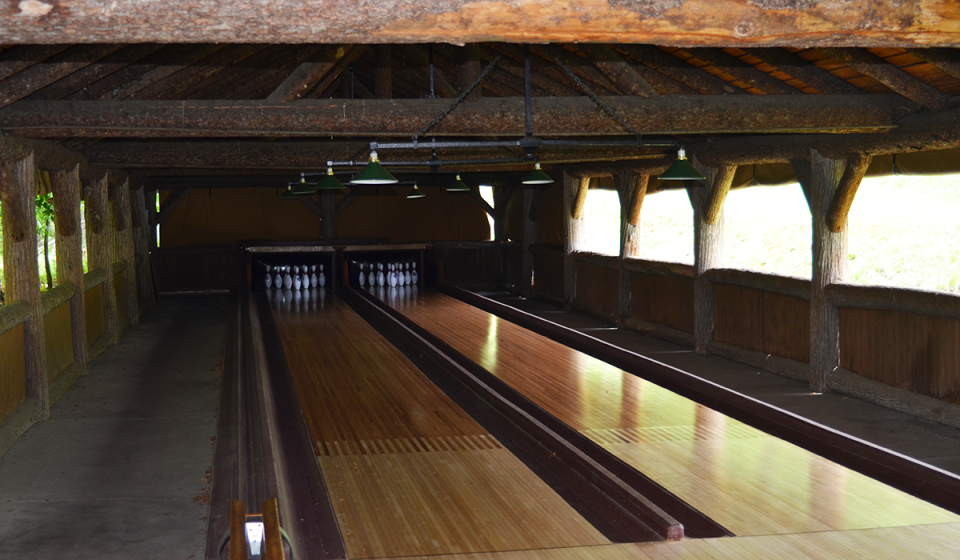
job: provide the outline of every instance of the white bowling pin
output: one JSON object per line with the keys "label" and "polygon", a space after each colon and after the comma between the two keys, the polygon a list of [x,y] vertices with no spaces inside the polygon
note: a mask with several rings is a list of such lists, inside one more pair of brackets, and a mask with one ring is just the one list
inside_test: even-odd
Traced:
{"label": "white bowling pin", "polygon": [[290,267],[285,267],[283,281],[284,288],[289,291],[293,286],[293,280],[290,274]]}
{"label": "white bowling pin", "polygon": [[358,278],[358,282],[360,287],[364,287],[366,284],[366,279],[364,269],[364,263],[359,263],[360,271]]}
{"label": "white bowling pin", "polygon": [[317,266],[316,265],[312,265],[310,269],[311,271],[311,278],[310,276],[312,286],[317,286],[318,284],[318,279],[316,274],[316,270]]}
{"label": "white bowling pin", "polygon": [[370,271],[368,277],[368,285],[372,287],[377,284],[377,276],[375,272],[373,262],[368,265]]}
{"label": "white bowling pin", "polygon": [[377,280],[377,285],[380,287],[384,287],[386,284],[386,277],[383,270],[383,265],[379,263],[378,267]]}
{"label": "white bowling pin", "polygon": [[270,267],[268,265],[265,280],[265,287],[268,289],[272,287],[273,282],[273,278],[272,276]]}
{"label": "white bowling pin", "polygon": [[388,280],[390,288],[395,288],[398,282],[398,278],[394,263],[390,265],[390,270]]}
{"label": "white bowling pin", "polygon": [[326,279],[323,268],[325,268],[323,264],[319,265],[319,273],[318,277],[320,287],[325,287],[326,283]]}
{"label": "white bowling pin", "polygon": [[275,274],[273,283],[276,288],[279,289],[282,287],[282,280],[281,271],[279,266],[274,267],[274,274]]}
{"label": "white bowling pin", "polygon": [[309,274],[305,269],[302,275],[301,281],[302,289],[304,290],[308,290],[312,284]]}
{"label": "white bowling pin", "polygon": [[409,262],[405,264],[405,273],[404,271],[405,279],[405,285],[410,285],[411,283],[411,279],[410,264]]}
{"label": "white bowling pin", "polygon": [[412,265],[411,280],[413,285],[419,284],[418,283],[418,276],[416,268],[417,265],[415,261]]}
{"label": "white bowling pin", "polygon": [[298,273],[293,276],[293,287],[297,292],[298,293],[302,286],[302,282],[301,277]]}

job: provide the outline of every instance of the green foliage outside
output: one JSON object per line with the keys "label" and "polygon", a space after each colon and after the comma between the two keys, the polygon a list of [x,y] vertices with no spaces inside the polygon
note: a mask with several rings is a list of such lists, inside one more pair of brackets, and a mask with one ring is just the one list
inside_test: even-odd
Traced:
{"label": "green foliage outside", "polygon": [[[960,184],[958,176],[892,176],[865,179],[859,189],[849,217],[849,269],[847,281],[858,284],[893,286],[960,293]],[[730,192],[725,205],[725,266],[782,275],[811,278],[811,213],[798,184],[776,187],[753,187]],[[693,264],[693,214],[686,192],[679,190],[650,194],[644,201],[640,224],[641,247],[640,258]],[[616,255],[619,250],[619,203],[615,191],[591,191],[587,201],[587,243],[592,251]]]}
{"label": "green foliage outside", "polygon": [[38,265],[41,281],[41,290],[50,289],[54,287],[53,271],[55,270],[56,251],[55,246],[55,218],[52,192],[37,196],[36,203],[37,232],[38,244]]}

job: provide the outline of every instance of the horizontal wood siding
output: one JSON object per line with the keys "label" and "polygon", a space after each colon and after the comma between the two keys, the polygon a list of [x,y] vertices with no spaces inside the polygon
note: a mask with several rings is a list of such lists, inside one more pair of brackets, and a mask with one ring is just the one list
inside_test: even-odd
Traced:
{"label": "horizontal wood siding", "polygon": [[614,267],[605,267],[593,262],[577,260],[576,267],[576,290],[575,303],[581,308],[593,314],[610,321],[615,322],[618,315],[618,299],[619,281],[618,270]]}
{"label": "horizontal wood siding", "polygon": [[103,284],[99,284],[85,291],[84,301],[87,335],[87,345],[92,346],[103,333],[105,329],[103,293]]}
{"label": "horizontal wood siding", "polygon": [[560,254],[533,252],[533,285],[536,291],[553,298],[562,299],[563,297],[564,280],[563,275],[563,256]]}
{"label": "horizontal wood siding", "polygon": [[841,366],[872,380],[960,405],[960,319],[906,312],[843,307],[839,309]]}
{"label": "horizontal wood siding", "polygon": [[232,284],[239,281],[237,254],[236,250],[230,247],[196,247],[198,248],[162,249],[155,251],[152,255],[157,272],[159,292],[185,292],[223,290],[229,290]]}
{"label": "horizontal wood siding", "polygon": [[484,246],[436,246],[435,250],[443,272],[443,281],[449,284],[460,286],[479,287],[493,287],[496,282],[497,272],[496,268],[495,249],[491,244]]}
{"label": "horizontal wood siding", "polygon": [[17,409],[26,397],[26,374],[24,325],[22,323],[0,335],[0,423]]}
{"label": "horizontal wood siding", "polygon": [[68,300],[44,316],[44,329],[46,349],[46,356],[48,377],[51,381],[55,379],[74,362],[70,304]]}
{"label": "horizontal wood siding", "polygon": [[715,312],[715,326],[714,339],[719,342],[750,350],[804,362],[809,362],[809,346],[810,332],[809,301],[799,298],[749,287],[721,283],[714,286]]}
{"label": "horizontal wood siding", "polygon": [[693,305],[693,279],[669,275],[649,274],[633,272],[632,277],[632,296],[631,313],[634,318],[651,323],[668,327],[687,333],[693,333],[694,314]]}

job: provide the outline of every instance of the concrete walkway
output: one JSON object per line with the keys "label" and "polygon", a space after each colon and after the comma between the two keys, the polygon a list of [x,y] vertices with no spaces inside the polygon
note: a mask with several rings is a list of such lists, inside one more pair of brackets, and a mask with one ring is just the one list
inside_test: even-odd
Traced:
{"label": "concrete walkway", "polygon": [[51,419],[33,427],[0,459],[0,557],[40,559],[202,559],[208,512],[209,490],[225,335],[227,297],[166,297],[141,318],[141,324],[128,326],[118,345],[112,346],[91,363],[90,369],[52,409]]}
{"label": "concrete walkway", "polygon": [[674,344],[629,330],[621,329],[594,317],[565,311],[558,305],[534,299],[524,299],[514,294],[499,292],[479,292],[498,301],[674,367],[833,428],[956,474],[960,474],[960,430],[836,393],[812,395],[807,384],[713,355],[705,356],[695,354],[691,348]]}

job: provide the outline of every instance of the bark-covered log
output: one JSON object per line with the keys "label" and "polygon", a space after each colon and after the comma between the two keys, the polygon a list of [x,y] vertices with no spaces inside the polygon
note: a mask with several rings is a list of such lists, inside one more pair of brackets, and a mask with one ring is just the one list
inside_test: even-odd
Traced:
{"label": "bark-covered log", "polygon": [[566,306],[572,304],[576,295],[576,262],[574,256],[576,252],[584,250],[584,242],[585,228],[582,219],[577,218],[577,207],[580,206],[582,216],[582,204],[580,200],[585,201],[591,178],[577,178],[565,173],[563,187],[564,253],[564,302]]}
{"label": "bark-covered log", "polygon": [[[273,104],[257,101],[23,101],[0,112],[0,130],[20,136],[61,138],[72,137],[255,137],[274,134],[309,137],[335,135],[411,137],[450,105],[447,99],[400,99],[396,100],[307,100]],[[608,97],[603,100],[629,125],[643,134],[668,134],[714,132],[849,132],[887,129],[921,108],[898,95],[866,94],[861,95],[711,96]],[[538,135],[573,136],[623,134],[623,128],[586,96],[533,99],[533,128]],[[525,131],[525,113],[523,97],[511,98],[486,98],[453,111],[430,131],[433,136],[511,135],[522,136]]]}
{"label": "bark-covered log", "polygon": [[[114,286],[113,267],[112,233],[109,228],[108,199],[108,186],[109,178],[105,176],[101,179],[87,182],[84,186],[84,210],[86,215],[89,270],[98,269],[104,272],[103,291],[104,334],[111,343],[115,343],[119,332],[118,310]],[[87,341],[92,344],[97,341]]]}
{"label": "bark-covered log", "polygon": [[26,385],[26,397],[40,404],[41,420],[49,416],[48,384],[39,272],[37,259],[36,206],[36,169],[32,153],[20,159],[0,161],[0,198],[2,205],[4,280],[6,303],[25,302],[31,307],[30,318],[26,321],[24,330]]}
{"label": "bark-covered log", "polygon": [[828,225],[831,232],[838,232],[846,227],[848,215],[859,186],[872,160],[871,156],[856,155],[848,159],[842,176],[836,192],[830,203],[827,213]]}
{"label": "bark-covered log", "polygon": [[115,3],[108,0],[39,0],[6,4],[0,12],[0,33],[7,43],[44,44],[63,42],[65,36],[81,38],[87,42],[143,42],[184,43],[189,42],[302,43],[311,41],[376,43],[443,42],[458,44],[477,41],[648,43],[683,45],[737,46],[745,43],[806,47],[818,45],[899,46],[906,44],[953,46],[957,41],[956,19],[960,19],[960,10],[953,1],[931,0],[822,2],[771,0],[720,2],[713,0],[608,1],[604,0],[522,0],[514,2],[478,2],[471,0],[435,0],[428,2],[389,0],[374,3],[351,0],[331,4],[320,0],[272,2],[267,11],[261,1],[243,0],[221,3],[203,3],[181,0],[158,3]]}
{"label": "bark-covered log", "polygon": [[82,246],[82,230],[79,226],[81,190],[78,165],[71,170],[54,172],[51,177],[54,207],[57,219],[56,228],[56,249],[57,283],[70,282],[79,287],[70,300],[73,353],[82,373],[86,373],[88,360],[85,307],[84,302],[85,294],[83,277],[84,273]]}
{"label": "bark-covered log", "polygon": [[521,272],[521,288],[525,298],[531,295],[533,275],[533,257],[529,247],[538,243],[539,216],[540,200],[543,189],[523,189],[523,196],[524,215],[523,230]]}
{"label": "bark-covered log", "polygon": [[[694,328],[695,353],[708,354],[708,344],[713,340],[714,330],[714,305],[713,286],[706,275],[709,270],[724,267],[724,222],[723,204],[725,197],[721,187],[717,182],[717,177],[722,178],[724,174],[719,169],[705,167],[694,158],[691,163],[706,177],[702,184],[692,184],[687,186],[688,195],[694,211]],[[715,220],[711,223],[706,220],[707,208],[712,204],[719,208],[715,213]]]}
{"label": "bark-covered log", "polygon": [[124,261],[127,265],[124,272],[125,293],[125,309],[129,324],[137,324],[139,320],[139,306],[137,284],[136,256],[134,246],[130,199],[129,179],[109,187],[109,197],[113,207],[114,223],[114,233],[116,237],[114,261]]}

